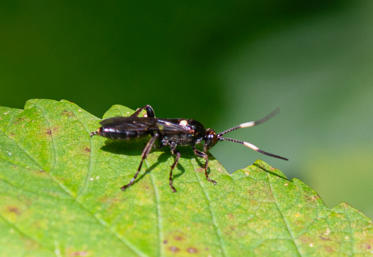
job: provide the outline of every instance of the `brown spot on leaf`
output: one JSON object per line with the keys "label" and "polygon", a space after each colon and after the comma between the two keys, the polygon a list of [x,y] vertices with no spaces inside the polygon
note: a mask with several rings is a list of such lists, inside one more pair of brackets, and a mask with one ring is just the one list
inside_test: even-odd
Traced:
{"label": "brown spot on leaf", "polygon": [[76,251],[72,252],[68,255],[71,256],[87,256],[88,254],[88,252],[86,251]]}
{"label": "brown spot on leaf", "polygon": [[312,196],[306,195],[305,197],[306,201],[311,202],[313,202],[320,198],[318,195],[310,195]]}
{"label": "brown spot on leaf", "polygon": [[90,153],[91,151],[92,150],[88,147],[86,147],[85,146],[84,151]]}
{"label": "brown spot on leaf", "polygon": [[167,244],[168,242],[169,241],[165,240],[164,239],[163,244]]}
{"label": "brown spot on leaf", "polygon": [[196,171],[199,172],[204,172],[204,168],[197,168]]}
{"label": "brown spot on leaf", "polygon": [[70,111],[65,110],[63,111],[62,111],[61,115],[69,117],[72,117],[74,114]]}
{"label": "brown spot on leaf", "polygon": [[112,204],[114,204],[120,202],[120,199],[116,197],[109,197],[106,196],[99,198],[99,201],[103,203]]}
{"label": "brown spot on leaf", "polygon": [[329,253],[335,252],[334,251],[334,249],[330,246],[325,246],[325,250]]}
{"label": "brown spot on leaf", "polygon": [[366,244],[366,249],[371,249],[372,248],[370,244]]}
{"label": "brown spot on leaf", "polygon": [[58,132],[58,127],[52,127],[54,128],[50,128],[46,129],[46,132],[45,133],[50,136],[52,136],[52,134],[56,134],[57,130]]}
{"label": "brown spot on leaf", "polygon": [[187,250],[188,253],[196,253],[199,251],[195,248],[191,247],[190,246]]}
{"label": "brown spot on leaf", "polygon": [[17,215],[20,215],[21,213],[19,209],[20,208],[18,208],[14,206],[8,206],[8,211]]}
{"label": "brown spot on leaf", "polygon": [[327,237],[323,236],[320,236],[320,239],[327,241],[331,241],[331,239]]}
{"label": "brown spot on leaf", "polygon": [[21,117],[18,117],[14,123],[16,125],[19,123],[23,122],[25,119]]}
{"label": "brown spot on leaf", "polygon": [[311,242],[312,241],[310,237],[304,235],[299,238],[300,239],[302,243],[307,244]]}
{"label": "brown spot on leaf", "polygon": [[225,229],[224,233],[229,236],[231,236],[231,234],[235,231],[237,227],[232,225],[233,226],[229,226]]}
{"label": "brown spot on leaf", "polygon": [[47,129],[46,132],[47,135],[51,136],[52,134],[52,130],[51,129]]}
{"label": "brown spot on leaf", "polygon": [[318,195],[313,195],[311,198],[312,201],[315,201],[321,197]]}
{"label": "brown spot on leaf", "polygon": [[175,240],[180,241],[184,240],[184,238],[182,236],[178,235],[174,237]]}
{"label": "brown spot on leaf", "polygon": [[40,177],[44,177],[48,176],[48,175],[46,171],[41,169],[38,169],[34,171],[34,173],[35,175]]}
{"label": "brown spot on leaf", "polygon": [[170,251],[175,253],[180,251],[180,249],[178,247],[174,246],[170,246],[169,249]]}
{"label": "brown spot on leaf", "polygon": [[228,216],[229,219],[234,219],[234,215],[231,213],[229,213]]}
{"label": "brown spot on leaf", "polygon": [[249,195],[251,196],[255,194],[256,193],[252,190],[248,190]]}

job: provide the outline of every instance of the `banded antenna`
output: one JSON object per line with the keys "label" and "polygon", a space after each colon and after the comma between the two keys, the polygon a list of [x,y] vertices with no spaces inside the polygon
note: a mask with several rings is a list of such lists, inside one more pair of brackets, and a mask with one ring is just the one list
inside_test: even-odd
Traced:
{"label": "banded antenna", "polygon": [[257,152],[261,153],[265,155],[284,160],[288,160],[289,159],[278,155],[267,152],[262,150],[258,147],[249,142],[247,142],[231,138],[229,138],[221,137],[225,134],[229,133],[238,129],[243,128],[253,127],[260,124],[265,122],[279,113],[279,108],[276,108],[276,109],[262,119],[256,121],[252,121],[246,122],[234,127],[228,129],[218,134],[217,136],[219,141],[227,141],[241,144]]}

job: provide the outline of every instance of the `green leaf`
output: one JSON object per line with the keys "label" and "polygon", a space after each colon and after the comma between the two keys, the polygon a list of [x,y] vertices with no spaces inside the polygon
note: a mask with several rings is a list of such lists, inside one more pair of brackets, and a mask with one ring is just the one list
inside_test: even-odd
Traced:
{"label": "green leaf", "polygon": [[[167,151],[155,150],[149,155],[138,182],[123,193],[119,188],[130,180],[137,168],[145,141],[113,143],[101,137],[90,137],[88,133],[99,128],[99,119],[69,101],[31,100],[26,103],[24,111],[0,106],[0,256],[215,256],[373,256],[373,226],[371,221],[360,212],[343,203],[331,209],[327,208],[317,194],[310,188],[297,179],[289,180],[279,171],[260,161],[231,175],[213,158],[210,163],[211,177],[219,182],[216,186],[206,181],[201,166],[202,160],[197,160],[188,149],[182,150],[182,157],[176,170],[174,184],[179,192],[173,194],[168,184],[168,175],[173,159]],[[104,116],[130,115],[133,110],[115,105]]]}

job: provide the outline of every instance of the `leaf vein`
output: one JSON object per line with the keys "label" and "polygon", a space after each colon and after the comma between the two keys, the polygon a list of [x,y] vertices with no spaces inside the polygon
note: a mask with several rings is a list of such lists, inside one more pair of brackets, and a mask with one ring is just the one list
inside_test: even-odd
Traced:
{"label": "leaf vein", "polygon": [[[89,137],[90,149],[88,165],[88,170],[86,174],[85,178],[81,186],[80,187],[77,192],[77,197],[75,198],[79,199],[81,195],[83,195],[86,190],[87,190],[89,178],[94,168],[91,167],[93,167],[92,160],[93,157],[92,157],[94,149],[93,148],[92,137]],[[68,104],[64,103],[67,108],[72,112],[79,122],[89,135],[90,132],[84,122],[81,121],[76,114],[74,110],[72,110]]]}
{"label": "leaf vein", "polygon": [[7,125],[5,127],[4,132],[8,131],[9,128],[13,121],[15,117],[18,113],[14,112],[10,115],[12,115],[9,120]]}
{"label": "leaf vein", "polygon": [[[50,170],[50,174],[54,168],[57,162],[57,153],[55,144],[54,139],[53,133],[51,133],[50,138],[51,138],[51,142],[50,144],[53,152],[52,153],[52,164]],[[46,120],[47,125],[50,130],[52,129],[50,124],[49,119],[47,119],[44,108],[41,107],[37,104],[35,104],[35,108],[36,107],[41,111],[42,117],[43,115],[45,122]]]}
{"label": "leaf vein", "polygon": [[3,132],[4,135],[9,139],[14,142],[17,147],[28,157],[30,158],[30,160],[34,162],[39,168],[44,170],[44,169],[40,163],[27,151],[14,139],[10,137],[6,134]]}
{"label": "leaf vein", "polygon": [[302,256],[300,253],[300,251],[297,244],[295,240],[295,236],[294,236],[289,224],[287,220],[281,211],[280,208],[278,204],[278,200],[274,192],[271,181],[270,180],[269,175],[266,171],[267,180],[270,188],[270,191],[273,197],[276,208],[278,211],[280,215],[280,216],[284,223],[288,233],[295,247],[298,256]]}
{"label": "leaf vein", "polygon": [[15,224],[10,222],[0,213],[0,219],[3,220],[4,223],[14,230],[20,235],[23,237],[30,239],[33,242],[40,246],[40,247],[52,252],[53,254],[53,250],[48,247],[47,246],[42,244],[30,236],[31,235],[26,234],[19,229]]}
{"label": "leaf vein", "polygon": [[[197,172],[195,170],[194,173],[202,190],[203,193],[206,200],[209,212],[212,219],[212,223],[218,239],[219,240],[219,244],[222,254],[224,257],[228,256],[226,252],[224,240],[223,240],[221,231],[218,225],[214,211],[210,203],[211,201],[211,199],[205,187],[198,176]],[[194,166],[194,163],[190,159],[192,166]]]}
{"label": "leaf vein", "polygon": [[354,256],[355,255],[354,248],[354,242],[355,240],[353,235],[353,231],[351,223],[352,223],[347,210],[346,207],[347,206],[342,207],[344,208],[344,212],[346,219],[348,222],[349,229],[349,233],[351,237],[350,241],[351,243],[351,249],[352,255],[350,256]]}
{"label": "leaf vein", "polygon": [[[40,191],[36,192],[35,191],[27,190],[25,188],[15,185],[7,180],[3,178],[0,178],[0,181],[9,186],[15,188],[18,192],[23,192],[31,194],[38,196],[42,195],[43,197],[47,197],[52,199],[61,200],[65,200],[65,198],[60,198],[54,195],[49,195],[45,193],[40,193]],[[67,195],[68,197],[70,196],[68,195]]]}
{"label": "leaf vein", "polygon": [[159,247],[158,256],[163,256],[163,250],[162,239],[163,239],[162,224],[163,224],[161,214],[160,208],[160,204],[159,193],[157,188],[155,184],[155,180],[154,175],[153,175],[150,173],[151,180],[154,191],[155,198],[156,204],[157,225],[158,235]]}

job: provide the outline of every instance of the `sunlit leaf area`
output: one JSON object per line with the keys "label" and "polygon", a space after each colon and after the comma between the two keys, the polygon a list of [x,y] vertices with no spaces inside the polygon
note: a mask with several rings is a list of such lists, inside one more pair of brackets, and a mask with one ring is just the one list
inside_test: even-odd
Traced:
{"label": "sunlit leaf area", "polygon": [[[10,156],[5,152],[3,158],[20,158],[16,164],[40,166],[48,173],[59,162],[56,172],[74,168],[76,161],[89,157],[89,152],[63,152],[70,159],[65,163],[53,155],[45,131],[37,131],[35,127],[49,128],[40,114],[30,113],[35,99],[54,99],[53,105],[67,104],[61,98],[73,102],[91,119],[88,123],[80,122],[78,131],[66,130],[82,144],[88,138],[81,136],[84,130],[97,129],[100,120],[118,106],[128,106],[128,112],[150,103],[158,118],[192,118],[219,132],[244,122],[260,119],[278,107],[281,112],[270,120],[256,127],[242,129],[232,132],[229,137],[247,141],[266,151],[287,157],[289,161],[278,160],[230,142],[221,142],[210,150],[213,165],[231,174],[238,170],[255,169],[252,165],[262,160],[270,166],[282,171],[288,179],[299,179],[313,189],[322,200],[323,209],[334,210],[346,203],[368,217],[373,218],[373,133],[373,101],[373,30],[373,2],[366,0],[307,1],[275,0],[174,2],[94,1],[84,2],[7,0],[0,3],[1,56],[0,61],[0,101],[3,132],[17,134],[17,144],[30,151],[28,157],[18,148],[22,156]],[[131,167],[137,165],[145,142],[114,145],[116,149],[103,149],[103,153],[131,157]],[[88,187],[90,180],[81,173],[76,177],[56,181],[71,193]],[[150,157],[146,167],[171,165],[172,158],[167,151],[159,151]],[[124,168],[108,178],[107,187],[115,191],[122,180],[131,176]],[[29,115],[30,131],[23,131],[19,124],[26,124],[21,120],[9,119],[8,111],[16,115]],[[190,168],[182,158],[183,175],[176,172],[175,187],[179,189]],[[37,182],[25,177],[26,185],[50,192],[56,184],[50,182],[46,188]],[[67,245],[57,241],[48,243],[48,249],[60,249],[61,256],[68,255]],[[60,127],[70,126],[65,116],[60,116]],[[162,178],[166,187],[168,171],[164,171]],[[95,138],[92,144],[104,143],[101,138]],[[40,229],[48,225],[38,222]],[[150,171],[143,180],[151,178]],[[167,252],[156,252],[160,257]],[[231,255],[228,249],[224,256]]]}
{"label": "sunlit leaf area", "polygon": [[[26,103],[24,110],[1,107],[0,126],[0,243],[0,256],[177,256],[312,256],[370,256],[373,237],[373,225],[370,219],[344,202],[331,209],[327,208],[317,193],[298,179],[289,180],[282,172],[261,161],[230,174],[213,158],[210,163],[210,176],[219,182],[216,186],[205,179],[201,162],[188,151],[183,151],[175,176],[175,185],[179,190],[174,194],[168,184],[167,173],[173,160],[163,151],[156,151],[150,154],[143,174],[132,187],[123,192],[119,188],[132,177],[141,158],[136,152],[137,146],[128,147],[128,143],[107,141],[101,137],[91,137],[89,133],[97,127],[99,119],[69,101],[31,100]],[[133,111],[117,104],[105,113],[105,117],[127,116]]]}

